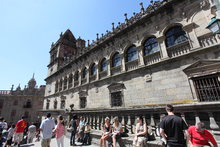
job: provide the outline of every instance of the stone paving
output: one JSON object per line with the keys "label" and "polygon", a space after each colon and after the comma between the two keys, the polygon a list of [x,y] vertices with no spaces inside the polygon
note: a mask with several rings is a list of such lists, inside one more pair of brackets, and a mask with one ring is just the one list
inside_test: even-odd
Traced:
{"label": "stone paving", "polygon": [[[32,144],[21,145],[21,147],[41,147],[41,142],[36,142]],[[69,141],[70,143],[69,138],[65,137],[64,142],[64,147],[71,147]],[[77,143],[76,141],[77,146],[83,147],[98,147],[98,145],[96,144],[88,145],[84,145],[82,146],[81,143]],[[52,139],[51,144],[51,146],[49,147],[57,147],[56,139]]]}

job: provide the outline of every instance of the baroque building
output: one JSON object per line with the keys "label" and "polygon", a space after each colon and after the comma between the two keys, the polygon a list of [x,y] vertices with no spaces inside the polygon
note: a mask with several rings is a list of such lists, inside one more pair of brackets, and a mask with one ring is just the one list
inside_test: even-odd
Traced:
{"label": "baroque building", "polygon": [[174,105],[178,114],[191,126],[200,120],[205,122],[208,128],[219,133],[220,117],[219,118],[220,105],[220,34],[214,34],[206,28],[212,17],[216,16],[216,7],[212,0],[166,0],[152,2],[146,9],[141,3],[141,11],[128,18],[127,14],[125,14],[125,22],[120,23],[116,26],[112,22],[112,30],[100,35],[97,33],[97,39],[91,43],[87,43],[81,38],[76,39],[70,30],[61,35],[56,43],[52,43],[50,51],[50,62],[48,66],[48,75],[46,79],[46,86],[44,104],[42,112],[51,112],[54,116],[60,114],[70,114],[75,113],[80,115],[84,115],[91,124],[93,129],[100,129],[105,116],[118,116],[123,125],[127,127],[131,133],[136,115],[143,115],[150,126],[156,126],[160,119],[160,114],[165,113],[164,106],[169,103]]}
{"label": "baroque building", "polygon": [[42,109],[45,89],[45,85],[41,85],[38,89],[36,86],[36,81],[34,77],[34,75],[29,81],[27,87],[26,85],[24,89],[21,89],[20,84],[14,91],[14,86],[13,84],[11,90],[0,90],[0,116],[5,118],[4,119],[9,123],[14,123],[21,119],[22,116],[26,116],[29,123],[30,122],[40,122],[41,118],[40,114],[38,111]]}

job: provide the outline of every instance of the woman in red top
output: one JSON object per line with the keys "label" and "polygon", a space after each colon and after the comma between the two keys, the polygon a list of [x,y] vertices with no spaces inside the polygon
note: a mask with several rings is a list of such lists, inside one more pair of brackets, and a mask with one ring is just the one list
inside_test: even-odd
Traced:
{"label": "woman in red top", "polygon": [[205,130],[205,126],[203,122],[200,122],[195,125],[197,126],[192,126],[188,128],[189,137],[190,147],[197,147],[210,146],[209,142],[211,142],[212,143],[214,147],[217,147],[218,146],[216,141],[211,133],[206,129]]}

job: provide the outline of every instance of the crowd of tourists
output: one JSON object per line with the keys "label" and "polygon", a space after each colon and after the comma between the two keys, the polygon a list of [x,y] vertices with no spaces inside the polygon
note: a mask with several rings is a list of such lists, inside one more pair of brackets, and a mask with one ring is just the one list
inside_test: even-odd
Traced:
{"label": "crowd of tourists", "polygon": [[[64,147],[64,137],[67,131],[69,131],[71,135],[70,138],[70,146],[76,146],[76,142],[82,143],[80,145],[91,145],[91,135],[90,137],[91,128],[88,122],[86,122],[83,116],[78,117],[77,115],[73,115],[69,123],[65,121],[62,115],[59,115],[56,120],[52,119],[50,113],[48,113],[47,118],[42,121],[41,124],[33,123],[29,125],[25,117],[22,117],[16,124],[8,125],[4,118],[0,117],[0,147],[10,147],[19,146],[24,143],[32,143],[36,139],[35,141],[41,141],[41,147],[50,147],[51,138],[56,137],[57,147]],[[166,110],[168,115],[163,115],[159,124],[157,128],[158,135],[163,142],[164,146],[169,147],[186,147],[188,143],[189,147],[202,147],[209,146],[218,147],[217,143],[212,134],[205,128],[205,124],[202,122],[197,122],[195,126],[187,126],[186,122],[180,117],[174,114],[174,107],[171,105],[167,105]],[[118,141],[123,137],[127,136],[128,130],[125,129],[119,121],[118,117],[113,118],[112,122],[109,117],[106,117],[104,123],[102,127],[102,134],[99,143],[100,147],[104,146],[105,147],[109,146],[116,147]],[[135,134],[133,140],[133,147],[143,147],[147,146],[147,141],[152,139],[146,122],[142,116],[138,116],[136,121]]]}

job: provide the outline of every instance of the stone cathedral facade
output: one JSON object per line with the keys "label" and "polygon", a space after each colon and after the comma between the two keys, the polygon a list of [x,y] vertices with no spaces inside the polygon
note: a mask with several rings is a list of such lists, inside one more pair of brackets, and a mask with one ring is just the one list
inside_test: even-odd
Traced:
{"label": "stone cathedral facade", "polygon": [[46,79],[46,87],[44,105],[42,112],[51,112],[54,116],[60,114],[71,114],[75,113],[85,116],[88,122],[90,121],[94,129],[100,129],[100,126],[105,116],[119,116],[121,122],[132,131],[135,117],[140,114],[144,116],[149,125],[154,126],[158,123],[160,114],[165,113],[164,106],[169,103],[174,105],[178,114],[182,116],[190,126],[201,120],[205,122],[209,128],[215,131],[219,132],[220,119],[219,115],[220,107],[220,36],[211,32],[206,28],[212,17],[216,16],[216,8],[215,3],[211,0],[166,0],[162,1],[154,1],[145,9],[141,3],[141,11],[128,18],[127,14],[125,14],[125,22],[116,25],[112,24],[112,30],[100,35],[97,33],[97,39],[91,42],[87,42],[80,38],[76,39],[70,30],[60,35],[59,39],[51,45],[50,54],[50,62],[48,66],[48,75]]}

